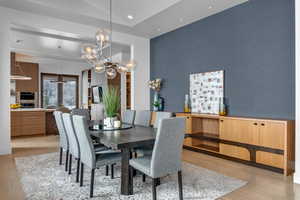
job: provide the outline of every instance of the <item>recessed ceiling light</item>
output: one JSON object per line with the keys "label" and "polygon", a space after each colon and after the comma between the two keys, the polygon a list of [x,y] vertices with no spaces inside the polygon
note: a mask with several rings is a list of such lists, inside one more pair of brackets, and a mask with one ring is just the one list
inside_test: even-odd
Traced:
{"label": "recessed ceiling light", "polygon": [[134,17],[131,15],[126,16],[128,17],[128,19],[132,20]]}
{"label": "recessed ceiling light", "polygon": [[158,28],[157,27],[157,31],[160,31],[162,29]]}
{"label": "recessed ceiling light", "polygon": [[179,21],[182,22],[183,22],[183,18],[180,18]]}
{"label": "recessed ceiling light", "polygon": [[207,7],[210,9],[211,9],[214,7],[212,6]]}

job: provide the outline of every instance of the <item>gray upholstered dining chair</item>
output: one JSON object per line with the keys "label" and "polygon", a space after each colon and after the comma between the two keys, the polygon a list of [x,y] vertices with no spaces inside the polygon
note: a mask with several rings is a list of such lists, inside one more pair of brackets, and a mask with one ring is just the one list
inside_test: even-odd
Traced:
{"label": "gray upholstered dining chair", "polygon": [[145,127],[149,127],[151,122],[151,111],[147,110],[137,110],[136,113],[134,123],[134,125],[145,126]]}
{"label": "gray upholstered dining chair", "polygon": [[53,113],[56,123],[59,134],[59,143],[60,151],[59,164],[62,165],[63,150],[64,151],[66,152],[65,172],[66,171],[68,170],[69,150],[69,141],[65,131],[65,129],[62,118],[62,112],[60,111],[56,111]]}
{"label": "gray upholstered dining chair", "polygon": [[133,125],[134,124],[136,111],[134,110],[125,110],[122,114],[122,123],[131,124]]}
{"label": "gray upholstered dining chair", "polygon": [[181,162],[182,149],[184,137],[185,127],[185,118],[170,118],[166,119],[162,119],[158,126],[157,134],[152,155],[148,155],[141,157],[135,158],[130,160],[130,164],[131,168],[140,171],[148,176],[152,178],[152,190],[153,200],[156,200],[156,188],[159,178],[169,175],[169,174],[178,173],[178,178],[179,194],[180,200],[183,200],[182,185]]}
{"label": "gray upholstered dining chair", "polygon": [[156,112],[156,114],[155,121],[153,126],[154,128],[158,128],[160,121],[163,119],[172,117],[173,113],[169,112]]}
{"label": "gray upholstered dining chair", "polygon": [[[76,178],[76,182],[79,182],[79,178],[80,160],[80,150],[78,138],[74,129],[73,121],[72,119],[72,115],[68,113],[63,113],[62,116],[63,122],[65,129],[65,131],[69,139],[69,149],[70,153],[69,154],[69,165],[68,163],[69,170],[69,174],[71,174],[72,164],[72,156],[74,156],[77,161],[77,167]],[[93,142],[95,152],[105,151],[109,149],[104,146],[105,145],[94,144]],[[112,168],[112,172],[111,177],[113,180],[113,165]],[[107,176],[108,174],[108,167],[107,165],[106,174]]]}
{"label": "gray upholstered dining chair", "polygon": [[90,115],[90,111],[87,109],[80,109],[74,108],[76,109],[72,109],[71,113],[72,115],[76,115],[85,116],[87,120],[90,120],[91,119]]}
{"label": "gray upholstered dining chair", "polygon": [[83,180],[84,168],[85,165],[91,169],[90,192],[90,197],[93,197],[94,179],[95,173],[95,169],[103,166],[112,165],[117,163],[121,161],[121,157],[120,153],[112,150],[102,151],[95,153],[94,147],[92,142],[85,117],[76,115],[74,115],[73,117],[72,115],[73,121],[73,123],[76,134],[78,138],[80,150],[80,159],[81,164],[80,177],[80,186],[84,185],[83,184]]}
{"label": "gray upholstered dining chair", "polygon": [[[157,128],[161,120],[164,119],[172,117],[173,114],[170,112],[156,112],[156,116],[154,124],[154,126],[152,127]],[[139,155],[150,155],[152,154],[152,150],[153,150],[152,146],[144,146],[146,147],[141,147],[136,149],[136,153]],[[144,177],[143,180],[144,181],[145,181]],[[150,117],[151,119],[151,116]]]}
{"label": "gray upholstered dining chair", "polygon": [[98,103],[100,104],[91,104],[91,120],[103,120],[105,117],[105,111],[103,103]]}
{"label": "gray upholstered dining chair", "polygon": [[79,182],[79,177],[80,159],[80,150],[78,140],[74,129],[73,124],[71,117],[71,114],[67,113],[63,113],[62,116],[63,124],[64,122],[65,131],[69,139],[69,148],[70,152],[69,159],[69,174],[71,174],[72,164],[72,156],[74,156],[77,160],[77,167],[76,182]]}

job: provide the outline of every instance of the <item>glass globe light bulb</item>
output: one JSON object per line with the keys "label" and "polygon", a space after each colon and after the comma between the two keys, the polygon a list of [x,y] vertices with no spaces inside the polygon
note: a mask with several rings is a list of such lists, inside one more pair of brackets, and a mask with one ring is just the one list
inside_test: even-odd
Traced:
{"label": "glass globe light bulb", "polygon": [[86,44],[82,45],[82,46],[81,50],[82,54],[92,54],[94,52],[95,48],[95,46],[90,44]]}
{"label": "glass globe light bulb", "polygon": [[102,43],[102,45],[106,44],[109,40],[109,31],[108,31],[104,29],[104,30],[101,29],[97,31],[96,34],[96,39],[97,43],[101,45]]}
{"label": "glass globe light bulb", "polygon": [[120,65],[117,67],[117,71],[120,73],[125,73],[129,71],[129,70],[126,66]]}
{"label": "glass globe light bulb", "polygon": [[103,73],[105,70],[105,66],[103,62],[99,62],[95,64],[94,69],[95,67],[95,72],[99,73]]}
{"label": "glass globe light bulb", "polygon": [[113,68],[108,68],[106,71],[106,77],[109,79],[114,79],[117,75],[117,73],[115,69]]}
{"label": "glass globe light bulb", "polygon": [[126,65],[126,67],[130,70],[134,69],[136,66],[137,65],[135,61],[134,60],[130,60]]}

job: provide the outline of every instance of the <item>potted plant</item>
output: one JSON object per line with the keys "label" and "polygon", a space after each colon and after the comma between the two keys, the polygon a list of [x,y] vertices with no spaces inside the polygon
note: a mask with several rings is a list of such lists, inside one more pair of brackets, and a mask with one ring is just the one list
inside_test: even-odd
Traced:
{"label": "potted plant", "polygon": [[119,91],[117,87],[109,87],[104,91],[103,96],[103,102],[106,115],[106,117],[104,120],[104,126],[106,126],[108,128],[113,128],[114,126],[114,122],[116,119],[117,118],[120,107],[120,96]]}

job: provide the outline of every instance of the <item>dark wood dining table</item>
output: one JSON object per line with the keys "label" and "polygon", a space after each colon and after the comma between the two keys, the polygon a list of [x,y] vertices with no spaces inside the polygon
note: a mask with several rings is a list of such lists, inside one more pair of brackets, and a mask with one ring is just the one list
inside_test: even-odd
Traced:
{"label": "dark wood dining table", "polygon": [[130,128],[118,130],[110,130],[112,131],[107,130],[103,131],[104,130],[90,130],[91,135],[97,138],[105,146],[113,149],[117,149],[121,150],[121,195],[133,195],[133,182],[129,162],[133,148],[138,147],[149,145],[153,145],[155,141],[156,133],[156,129],[149,127],[133,126]]}

